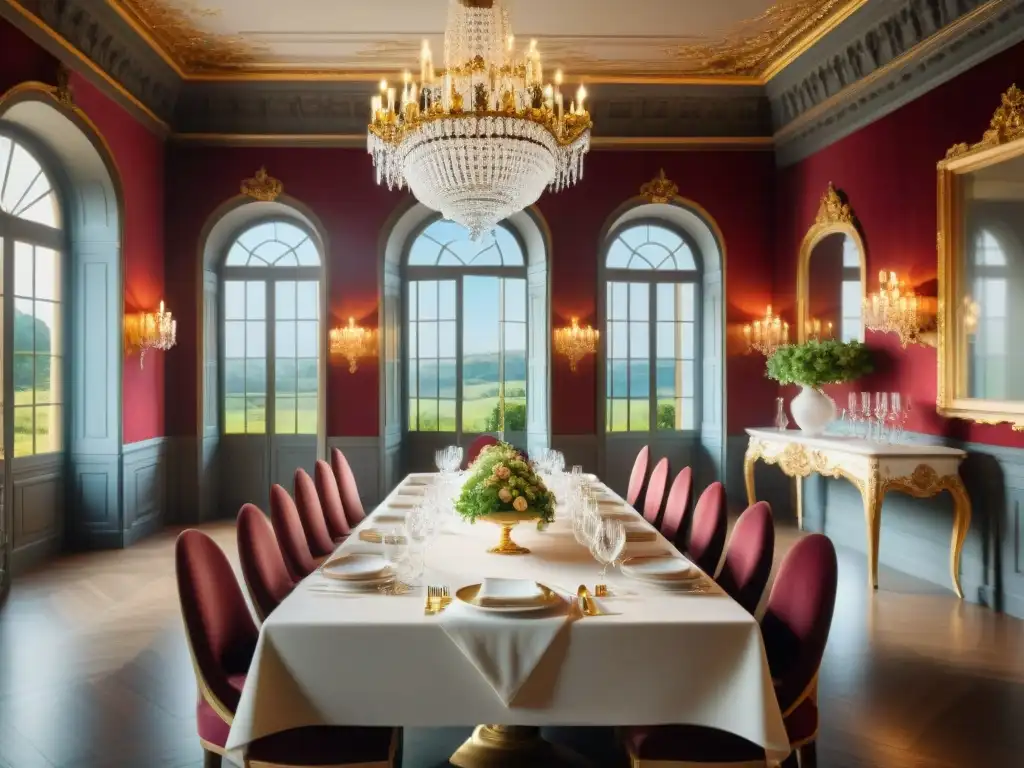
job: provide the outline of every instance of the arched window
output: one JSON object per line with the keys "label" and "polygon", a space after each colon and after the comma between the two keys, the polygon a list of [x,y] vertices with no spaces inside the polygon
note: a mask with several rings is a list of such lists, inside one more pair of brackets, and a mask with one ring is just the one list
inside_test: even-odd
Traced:
{"label": "arched window", "polygon": [[286,220],[267,220],[248,227],[230,243],[222,268],[223,365],[222,370],[222,429],[225,434],[314,435],[318,433],[320,348],[320,288],[322,262],[317,243],[308,231]]}
{"label": "arched window", "polygon": [[406,343],[407,399],[407,427],[410,432],[454,432],[458,441],[462,435],[495,432],[502,428],[499,401],[504,398],[504,432],[525,435],[527,418],[527,267],[523,246],[510,229],[503,225],[479,242],[471,242],[467,231],[461,225],[435,218],[410,243],[405,265],[407,334]]}
{"label": "arched window", "polygon": [[699,358],[701,259],[695,243],[680,231],[660,222],[650,220],[629,223],[612,233],[606,254],[605,269],[606,282],[605,432],[697,431],[700,417],[700,386],[696,363]]}
{"label": "arched window", "polygon": [[15,458],[63,450],[64,416],[63,381],[64,334],[62,261],[66,249],[58,197],[49,177],[33,154],[15,138],[0,135],[0,237],[3,243],[3,286],[9,286],[10,297],[4,297],[4,323],[13,327],[13,348],[10,360],[4,359],[5,373],[13,382],[13,405],[3,409],[4,417],[13,420],[13,454]]}

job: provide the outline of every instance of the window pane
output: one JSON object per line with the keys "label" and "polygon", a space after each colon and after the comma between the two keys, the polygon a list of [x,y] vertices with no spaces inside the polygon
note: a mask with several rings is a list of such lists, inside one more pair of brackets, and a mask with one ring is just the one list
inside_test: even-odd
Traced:
{"label": "window pane", "polygon": [[277,396],[275,399],[275,431],[279,434],[294,434],[296,429],[296,401],[294,397],[287,397]]}
{"label": "window pane", "polygon": [[695,356],[695,324],[690,322],[680,323],[682,340],[682,357],[686,359],[693,359]]}
{"label": "window pane", "polygon": [[298,357],[304,357],[313,358],[318,357],[318,329],[319,325],[318,321],[312,321],[304,320],[297,323],[297,336],[296,353]]}
{"label": "window pane", "polygon": [[15,405],[29,404],[33,403],[34,379],[34,355],[30,353],[15,352],[13,362],[13,377]]}
{"label": "window pane", "polygon": [[692,430],[697,429],[695,407],[695,400],[691,398],[684,398],[682,401],[682,421],[681,428],[687,430]]}
{"label": "window pane", "polygon": [[31,299],[16,299],[14,303],[14,352],[33,352],[35,343],[35,321],[33,303]]}
{"label": "window pane", "polygon": [[438,330],[436,322],[421,322],[419,325],[418,340],[419,338],[418,351],[418,355],[421,359],[426,358],[434,358],[438,356]]}
{"label": "window pane", "polygon": [[225,331],[225,349],[224,353],[226,358],[239,357],[244,357],[245,353],[245,321],[226,321],[224,325]]}
{"label": "window pane", "polygon": [[526,323],[526,281],[521,279],[506,279],[504,289],[505,304],[504,308],[506,321]]}
{"label": "window pane", "polygon": [[628,324],[625,322],[612,321],[609,336],[609,356],[616,358],[623,358],[628,357],[629,353],[628,336]]}
{"label": "window pane", "polygon": [[673,359],[658,359],[656,366],[656,394],[660,401],[663,398],[673,398],[677,395],[676,386],[677,360]]}
{"label": "window pane", "polygon": [[456,399],[457,389],[456,361],[453,358],[439,361],[439,397]]}
{"label": "window pane", "polygon": [[245,319],[245,291],[244,282],[228,280],[224,284],[224,294],[225,298],[224,307],[224,315],[226,320],[239,319]]}
{"label": "window pane", "polygon": [[318,291],[319,285],[317,281],[300,281],[297,285],[298,307],[298,315],[299,319],[315,320],[319,318],[319,300]]}
{"label": "window pane", "polygon": [[629,369],[630,375],[630,381],[629,385],[631,397],[645,397],[649,395],[651,387],[650,376],[650,363],[646,360],[631,360]]}
{"label": "window pane", "polygon": [[298,391],[300,395],[312,396],[315,398],[318,392],[318,359],[300,359],[297,364]]}
{"label": "window pane", "polygon": [[670,358],[674,359],[676,356],[676,323],[662,322],[658,322],[656,331],[657,333],[657,343],[656,350],[658,358]]}
{"label": "window pane", "polygon": [[245,398],[229,396],[225,398],[224,419],[224,430],[226,434],[240,434],[245,432]]}
{"label": "window pane", "polygon": [[59,359],[46,355],[35,355],[35,404],[55,403],[60,401],[60,391],[54,392],[51,387],[51,377],[53,361]]}
{"label": "window pane", "polygon": [[264,434],[266,431],[266,397],[246,397],[246,427],[245,431],[249,434]]}
{"label": "window pane", "polygon": [[419,284],[419,302],[418,319],[422,320],[437,319],[437,297],[438,287],[436,281],[421,281]]}
{"label": "window pane", "polygon": [[34,265],[34,250],[32,245],[15,240],[14,247],[15,254],[14,263],[14,295],[24,297],[32,297],[34,293],[33,285]]}
{"label": "window pane", "polygon": [[631,283],[629,286],[629,316],[631,320],[647,320],[649,316],[650,289],[648,284],[644,283]]}
{"label": "window pane", "polygon": [[625,282],[610,283],[609,319],[622,320],[628,319],[628,286]]}
{"label": "window pane", "polygon": [[681,315],[679,319],[689,321],[695,320],[696,304],[696,286],[692,283],[683,283],[678,286],[680,295]]}
{"label": "window pane", "polygon": [[436,399],[427,399],[421,398],[418,400],[419,412],[418,429],[421,431],[438,431],[438,404]]}
{"label": "window pane", "polygon": [[246,323],[246,357],[266,357],[266,323],[262,321],[253,322],[251,321]]}
{"label": "window pane", "polygon": [[646,399],[634,399],[630,401],[629,418],[629,431],[647,431],[650,427],[650,412],[649,401]]}
{"label": "window pane", "polygon": [[439,301],[439,317],[442,319],[455,320],[457,312],[456,283],[454,280],[438,281]]}
{"label": "window pane", "polygon": [[245,395],[245,363],[244,359],[226,359],[224,362],[224,389],[227,400],[231,400],[232,395]]}
{"label": "window pane", "polygon": [[438,427],[440,431],[452,432],[456,432],[456,401],[453,399],[444,399],[439,401],[438,406]]}
{"label": "window pane", "polygon": [[275,355],[278,357],[295,357],[297,353],[296,328],[296,322],[291,320],[284,321],[279,319],[276,323],[275,334]]}
{"label": "window pane", "polygon": [[438,356],[448,358],[455,357],[456,353],[456,321],[444,321],[439,323]]}
{"label": "window pane", "polygon": [[265,308],[266,284],[262,281],[246,281],[246,318],[250,320],[258,320],[265,319],[266,306]]}
{"label": "window pane", "polygon": [[616,360],[611,363],[610,376],[610,383],[609,390],[612,397],[628,397],[628,362],[625,360]]}
{"label": "window pane", "polygon": [[275,296],[275,317],[279,322],[279,328],[281,320],[291,320],[296,318],[296,285],[295,281],[280,281],[276,283]]}
{"label": "window pane", "polygon": [[265,359],[256,359],[250,358],[245,361],[245,368],[246,374],[245,379],[246,395],[262,394],[266,393],[267,381],[267,367]]}
{"label": "window pane", "polygon": [[300,396],[297,401],[297,432],[300,434],[317,434],[317,397]]}
{"label": "window pane", "polygon": [[35,352],[44,354],[61,353],[60,338],[61,321],[60,316],[60,306],[57,302],[45,301],[34,301],[35,321]]}
{"label": "window pane", "polygon": [[674,321],[676,318],[676,290],[677,286],[673,284],[661,283],[656,286],[657,294],[657,319],[667,321]]}
{"label": "window pane", "polygon": [[438,362],[435,360],[421,360],[419,366],[419,382],[418,393],[420,397],[426,397],[433,398],[438,396]]}
{"label": "window pane", "polygon": [[297,362],[292,358],[281,358],[279,357],[275,359],[275,393],[279,396],[283,395],[294,396],[297,391]]}
{"label": "window pane", "polygon": [[[34,451],[34,408],[29,404],[28,406],[16,406],[13,413],[14,429],[14,457],[33,455]],[[18,399],[16,393],[16,404]]]}
{"label": "window pane", "polygon": [[630,342],[629,345],[629,357],[634,358],[645,358],[649,356],[650,352],[649,328],[647,322],[630,322],[629,327]]}
{"label": "window pane", "polygon": [[612,401],[612,416],[609,429],[612,431],[627,431],[629,428],[629,401],[624,399],[617,399]]}

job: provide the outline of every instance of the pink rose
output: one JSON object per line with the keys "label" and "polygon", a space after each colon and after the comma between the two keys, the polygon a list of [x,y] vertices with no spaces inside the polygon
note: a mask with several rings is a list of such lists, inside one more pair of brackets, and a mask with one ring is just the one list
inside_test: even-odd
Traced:
{"label": "pink rose", "polygon": [[504,503],[509,503],[512,499],[511,493],[508,488],[502,488],[499,490],[498,495],[499,499]]}
{"label": "pink rose", "polygon": [[510,474],[510,471],[508,467],[503,465],[497,465],[494,470],[494,474],[500,479],[504,480],[509,478]]}
{"label": "pink rose", "polygon": [[527,499],[523,496],[519,496],[514,500],[513,505],[514,509],[519,512],[524,512],[528,509],[528,504]]}

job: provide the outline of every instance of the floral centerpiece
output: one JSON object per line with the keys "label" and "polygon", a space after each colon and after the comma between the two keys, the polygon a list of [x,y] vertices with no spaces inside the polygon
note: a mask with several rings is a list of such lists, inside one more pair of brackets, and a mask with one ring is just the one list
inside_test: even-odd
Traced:
{"label": "floral centerpiece", "polygon": [[835,402],[821,391],[821,385],[849,382],[873,371],[872,355],[863,343],[855,341],[845,342],[830,339],[825,341],[809,340],[801,344],[785,345],[778,348],[767,361],[767,376],[783,384],[798,384],[803,389],[791,403],[790,408],[797,425],[805,432],[812,435],[821,433],[835,417]]}
{"label": "floral centerpiece", "polygon": [[497,443],[484,449],[469,468],[469,475],[455,504],[456,511],[466,520],[472,523],[479,519],[503,526],[501,543],[490,551],[503,554],[522,554],[529,551],[511,542],[510,534],[512,526],[527,520],[536,520],[539,530],[554,520],[555,497],[522,454],[508,443]]}

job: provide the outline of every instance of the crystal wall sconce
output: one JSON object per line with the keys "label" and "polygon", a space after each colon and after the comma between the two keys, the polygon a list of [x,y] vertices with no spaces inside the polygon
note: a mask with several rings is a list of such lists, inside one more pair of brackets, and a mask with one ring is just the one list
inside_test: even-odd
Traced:
{"label": "crystal wall sconce", "polygon": [[139,312],[126,314],[124,320],[125,348],[126,354],[139,353],[140,369],[144,368],[144,361],[147,351],[152,350],[167,351],[176,345],[176,323],[171,312],[165,310],[165,303],[161,301],[157,312]]}

